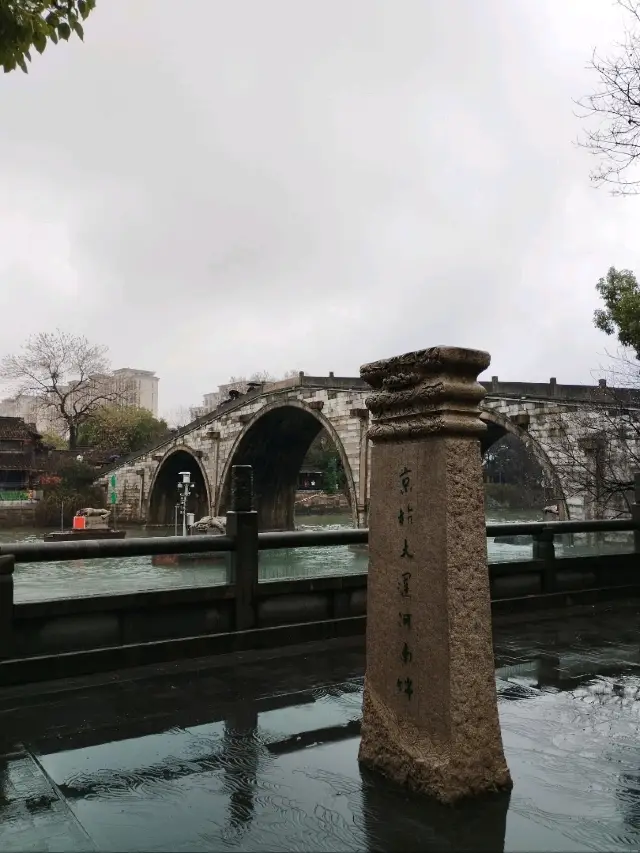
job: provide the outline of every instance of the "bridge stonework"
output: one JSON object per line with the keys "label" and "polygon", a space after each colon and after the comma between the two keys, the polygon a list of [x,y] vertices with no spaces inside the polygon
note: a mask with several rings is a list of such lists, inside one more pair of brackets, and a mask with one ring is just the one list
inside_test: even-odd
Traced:
{"label": "bridge stonework", "polygon": [[[161,444],[115,463],[96,481],[106,487],[115,473],[119,520],[135,523],[171,524],[177,495],[178,471],[188,469],[199,486],[196,502],[190,508],[198,515],[221,515],[226,511],[231,465],[252,463],[256,477],[258,509],[263,530],[293,527],[293,508],[298,472],[312,438],[324,427],[333,439],[342,458],[355,525],[367,526],[370,482],[370,443],[367,438],[369,415],[365,401],[371,392],[362,380],[336,377],[309,377],[301,375],[229,401],[180,430]],[[566,438],[578,446],[585,421],[579,413],[585,405],[592,405],[593,388],[589,386],[567,386],[511,382],[503,390],[495,378],[485,385],[488,393],[480,408],[488,430],[482,442],[483,451],[508,432],[520,437],[541,465],[549,488],[547,501],[558,505],[561,518],[581,519],[598,515],[588,493],[576,485],[576,479],[567,461]],[[563,439],[559,440],[558,417],[562,417],[565,431]]]}

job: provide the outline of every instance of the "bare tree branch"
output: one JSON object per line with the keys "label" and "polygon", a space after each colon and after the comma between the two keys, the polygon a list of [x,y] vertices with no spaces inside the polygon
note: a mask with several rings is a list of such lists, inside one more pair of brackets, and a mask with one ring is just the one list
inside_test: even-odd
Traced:
{"label": "bare tree branch", "polygon": [[120,402],[126,389],[115,387],[109,367],[106,347],[92,344],[84,337],[57,330],[53,333],[40,333],[29,338],[18,354],[8,355],[0,363],[0,377],[11,384],[15,396],[31,398],[37,410],[48,415],[51,420],[63,424],[68,435],[69,447],[73,449],[76,445],[78,430],[96,409],[102,405]]}
{"label": "bare tree branch", "polygon": [[610,184],[614,195],[632,195],[640,192],[640,175],[636,177],[635,167],[640,156],[640,0],[617,0],[618,5],[627,13],[627,23],[622,41],[615,45],[613,54],[601,57],[595,50],[588,66],[597,75],[599,82],[594,92],[575,102],[582,112],[581,117],[591,120],[592,124],[579,144],[591,152],[600,162],[590,175],[595,185]]}
{"label": "bare tree branch", "polygon": [[561,476],[568,499],[579,496],[585,498],[587,517],[599,518],[628,516],[634,501],[633,488],[634,474],[640,471],[640,368],[637,361],[620,352],[609,369],[610,377],[594,393],[592,401],[586,405],[566,405],[551,417],[551,434],[548,452],[553,452],[555,465]]}

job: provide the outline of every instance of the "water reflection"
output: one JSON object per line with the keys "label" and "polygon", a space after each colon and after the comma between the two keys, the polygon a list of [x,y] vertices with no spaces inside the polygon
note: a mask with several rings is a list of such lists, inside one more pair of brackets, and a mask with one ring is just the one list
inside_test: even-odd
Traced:
{"label": "water reflection", "polygon": [[256,705],[247,703],[242,705],[231,718],[225,721],[221,761],[224,771],[224,790],[229,796],[229,802],[227,823],[228,828],[224,835],[229,835],[229,829],[240,834],[248,828],[254,815],[258,768],[260,763],[261,746],[258,736],[258,714]]}
{"label": "water reflection", "polygon": [[[509,792],[488,796],[455,806],[445,806],[406,794],[369,771],[362,769],[363,810],[366,829],[367,850],[382,853],[386,851],[401,853],[408,850],[430,850],[481,851],[485,853],[492,851],[504,851],[507,816],[511,796]],[[398,833],[398,825],[388,817],[399,810],[403,813],[403,829]]]}
{"label": "water reflection", "polygon": [[50,696],[0,700],[0,727],[6,747],[0,750],[0,850],[44,849],[156,850],[322,851],[443,850],[635,850],[640,844],[640,746],[637,735],[640,718],[640,650],[637,641],[640,613],[619,607],[602,616],[496,627],[494,634],[500,715],[506,754],[515,781],[512,795],[489,797],[452,808],[425,801],[357,766],[364,660],[359,644],[328,644],[211,664],[169,665],[140,680],[133,676]]}

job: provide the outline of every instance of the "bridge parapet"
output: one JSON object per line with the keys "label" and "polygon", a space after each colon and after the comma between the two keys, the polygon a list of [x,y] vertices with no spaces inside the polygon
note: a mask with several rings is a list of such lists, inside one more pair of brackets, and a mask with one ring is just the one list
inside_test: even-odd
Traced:
{"label": "bridge parapet", "polygon": [[619,388],[607,385],[606,380],[602,380],[596,385],[566,384],[559,384],[553,376],[547,383],[533,382],[521,382],[501,381],[495,375],[490,381],[481,382],[489,395],[493,397],[505,397],[545,399],[557,401],[594,403],[603,404],[614,402],[640,406],[640,391],[628,388]]}

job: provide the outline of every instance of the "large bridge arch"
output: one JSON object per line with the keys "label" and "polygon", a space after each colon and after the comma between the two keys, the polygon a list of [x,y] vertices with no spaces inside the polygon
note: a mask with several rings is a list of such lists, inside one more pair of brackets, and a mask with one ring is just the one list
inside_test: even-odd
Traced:
{"label": "large bridge arch", "polygon": [[311,443],[324,427],[338,451],[346,477],[348,497],[354,522],[357,526],[357,501],[352,467],[339,435],[329,419],[316,409],[301,401],[289,399],[269,404],[259,410],[236,439],[226,461],[222,474],[216,503],[217,514],[223,515],[229,507],[231,478],[231,468],[235,465],[251,465],[253,469],[255,502],[260,530],[294,529],[294,506],[299,472]]}
{"label": "large bridge arch", "polygon": [[194,512],[196,519],[210,514],[211,496],[208,478],[197,454],[187,445],[183,444],[172,447],[159,462],[150,485],[147,505],[146,518],[149,525],[169,526],[174,524],[175,506],[179,499],[178,484],[181,479],[180,472],[189,470],[194,488],[187,504],[187,512]]}
{"label": "large bridge arch", "polygon": [[561,480],[556,469],[548,455],[537,440],[527,431],[516,424],[511,418],[491,409],[482,409],[480,417],[487,427],[487,432],[481,437],[481,451],[483,455],[494,443],[502,438],[507,434],[513,435],[519,439],[539,464],[547,481],[551,484],[554,494],[554,499],[558,506],[560,520],[569,520],[569,513],[567,499]]}

